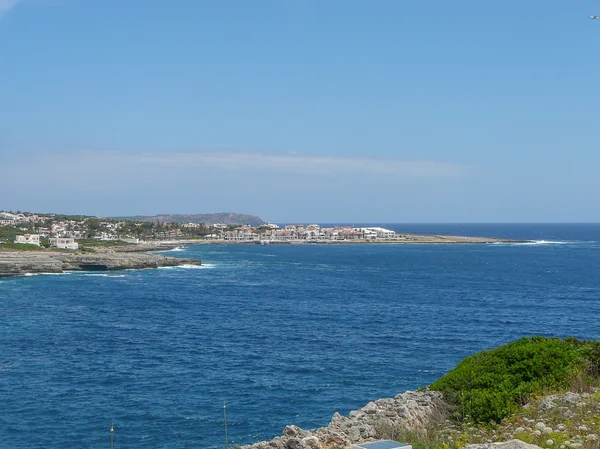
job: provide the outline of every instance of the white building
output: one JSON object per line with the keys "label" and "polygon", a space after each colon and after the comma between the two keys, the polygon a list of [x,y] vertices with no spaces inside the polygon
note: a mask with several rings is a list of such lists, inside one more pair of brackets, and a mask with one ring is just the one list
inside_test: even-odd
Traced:
{"label": "white building", "polygon": [[200,228],[204,226],[202,223],[199,223],[190,222],[182,224],[181,228]]}
{"label": "white building", "polygon": [[272,222],[269,222],[261,224],[260,228],[278,229],[280,228],[279,225],[271,223]]}
{"label": "white building", "polygon": [[17,244],[30,244],[40,246],[40,235],[28,234],[23,235],[15,236],[14,243]]}
{"label": "white building", "polygon": [[393,231],[385,228],[379,227],[368,227],[366,228],[357,228],[362,232],[364,232],[366,238],[390,239],[396,238],[396,233]]}
{"label": "white building", "polygon": [[131,244],[138,244],[140,243],[140,239],[138,238],[127,237],[125,238],[120,238],[120,241]]}
{"label": "white building", "polygon": [[56,247],[60,249],[64,249],[77,250],[78,248],[78,244],[79,243],[75,242],[74,238],[51,238],[50,240],[49,238],[50,244],[50,245]]}

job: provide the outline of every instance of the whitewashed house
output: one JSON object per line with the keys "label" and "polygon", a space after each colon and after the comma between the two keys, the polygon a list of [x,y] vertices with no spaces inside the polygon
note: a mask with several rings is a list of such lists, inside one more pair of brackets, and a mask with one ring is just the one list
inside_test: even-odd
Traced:
{"label": "whitewashed house", "polygon": [[17,244],[30,244],[40,246],[40,235],[30,234],[27,234],[23,235],[15,236],[14,243]]}
{"label": "whitewashed house", "polygon": [[70,237],[68,238],[65,237],[61,238],[53,238],[49,239],[50,243],[50,245],[56,247],[60,249],[64,249],[77,250],[78,248],[78,244],[79,243],[75,242],[74,238]]}

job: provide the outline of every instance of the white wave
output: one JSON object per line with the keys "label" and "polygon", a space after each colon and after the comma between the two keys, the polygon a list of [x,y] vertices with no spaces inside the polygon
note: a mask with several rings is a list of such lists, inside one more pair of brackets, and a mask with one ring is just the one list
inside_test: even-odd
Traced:
{"label": "white wave", "polygon": [[213,268],[216,266],[213,264],[193,265],[189,265],[185,264],[180,266],[177,268],[192,269],[200,269],[209,268]]}
{"label": "white wave", "polygon": [[572,244],[578,242],[562,241],[540,240],[530,240],[530,241],[510,243],[508,242],[495,242],[491,243],[492,245],[503,246],[522,246],[545,245],[563,245]]}
{"label": "white wave", "polygon": [[522,243],[524,245],[563,245],[568,244],[574,242],[560,241],[556,241],[540,240],[536,240],[534,241],[530,241]]}
{"label": "white wave", "polygon": [[188,269],[200,269],[215,268],[215,264],[206,264],[198,265],[184,264],[182,265],[176,266],[160,267],[157,269],[167,270]]}
{"label": "white wave", "polygon": [[182,246],[180,246],[170,249],[154,251],[152,252],[157,253],[161,253],[174,252],[178,252],[185,251],[186,249],[186,248]]}
{"label": "white wave", "polygon": [[100,274],[92,273],[88,274],[83,274],[83,276],[90,277],[107,277],[122,278],[127,277],[123,274],[112,274],[98,273]]}
{"label": "white wave", "polygon": [[23,276],[29,277],[42,275],[45,276],[61,276],[73,274],[70,272],[63,272],[61,273],[25,273]]}

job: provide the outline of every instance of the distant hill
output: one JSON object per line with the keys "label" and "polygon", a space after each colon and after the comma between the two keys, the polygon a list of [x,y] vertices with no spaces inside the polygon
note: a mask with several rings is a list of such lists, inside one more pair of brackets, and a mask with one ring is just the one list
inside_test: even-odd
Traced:
{"label": "distant hill", "polygon": [[111,217],[110,218],[122,220],[127,220],[149,222],[160,221],[158,222],[186,223],[190,222],[197,223],[215,224],[218,223],[234,225],[243,225],[248,224],[254,226],[258,226],[264,222],[260,217],[250,215],[235,213],[214,213],[212,214],[161,214],[153,216],[143,216]]}

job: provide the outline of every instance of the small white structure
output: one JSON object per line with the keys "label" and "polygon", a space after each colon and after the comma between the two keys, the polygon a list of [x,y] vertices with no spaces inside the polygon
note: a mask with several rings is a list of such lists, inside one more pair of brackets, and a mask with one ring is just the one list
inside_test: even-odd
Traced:
{"label": "small white structure", "polygon": [[30,244],[38,246],[40,246],[40,235],[28,234],[23,235],[15,236],[14,243],[17,244]]}
{"label": "small white structure", "polygon": [[64,249],[77,250],[78,248],[78,244],[72,237],[70,238],[53,238],[49,239],[50,243],[50,245],[56,247],[60,249]]}
{"label": "small white structure", "polygon": [[134,244],[138,244],[140,243],[140,239],[138,238],[120,238],[120,242],[121,241],[125,243]]}

